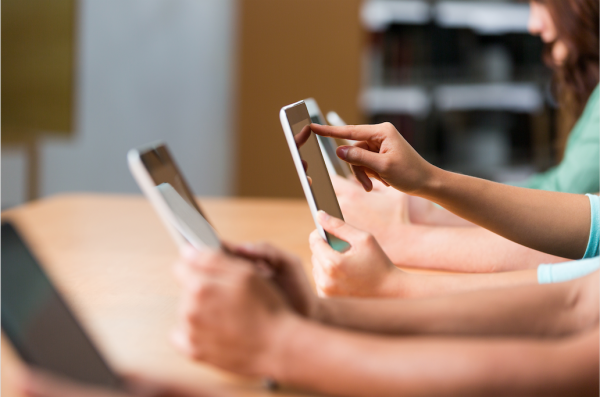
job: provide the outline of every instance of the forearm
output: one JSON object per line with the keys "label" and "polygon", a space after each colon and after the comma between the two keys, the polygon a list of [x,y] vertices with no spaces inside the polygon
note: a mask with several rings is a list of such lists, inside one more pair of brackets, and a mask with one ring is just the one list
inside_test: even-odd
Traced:
{"label": "forearm", "polygon": [[597,316],[589,316],[589,313],[597,313],[598,303],[591,299],[580,299],[586,290],[585,284],[590,278],[599,276],[595,274],[581,279],[559,284],[525,286],[468,292],[424,299],[405,300],[395,299],[358,299],[344,298],[323,300],[319,320],[328,324],[363,331],[391,334],[467,335],[518,336],[560,336],[574,333],[597,323]]}
{"label": "forearm", "polygon": [[586,250],[590,226],[590,210],[589,201],[586,196],[519,188],[444,171],[434,168],[426,184],[419,192],[419,196],[437,203],[457,215],[515,242],[540,251],[569,258],[581,258]]}
{"label": "forearm", "polygon": [[480,227],[435,227],[415,225],[398,225],[392,232],[384,236],[375,235],[386,253],[393,263],[401,267],[428,268],[465,272],[494,272],[535,268],[542,263],[555,263],[565,261],[565,259],[528,248],[506,239]]}
{"label": "forearm", "polygon": [[440,226],[463,227],[474,226],[472,223],[446,210],[435,205],[429,201],[416,196],[409,196],[408,202],[409,204],[409,217],[411,222],[415,224],[433,226]]}
{"label": "forearm", "polygon": [[529,269],[525,270],[508,272],[476,274],[423,274],[407,273],[400,270],[391,274],[388,280],[383,287],[381,297],[394,297],[408,299],[432,297],[463,292],[508,287],[513,287],[523,285],[533,285],[537,284],[537,269]]}
{"label": "forearm", "polygon": [[[347,396],[415,396],[434,395],[438,396],[505,395],[577,395],[597,393],[598,351],[598,333],[566,342],[530,340],[392,338],[348,332],[303,321],[295,330],[279,359],[274,362],[272,372],[281,383],[332,395]],[[576,354],[583,354],[588,349],[584,360]]]}

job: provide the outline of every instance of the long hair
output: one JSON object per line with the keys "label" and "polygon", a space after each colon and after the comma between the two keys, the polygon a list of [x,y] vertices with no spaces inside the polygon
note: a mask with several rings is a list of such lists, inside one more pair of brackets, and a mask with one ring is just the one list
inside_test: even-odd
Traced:
{"label": "long hair", "polygon": [[546,47],[544,58],[547,65],[553,69],[554,73],[553,89],[560,107],[560,113],[563,118],[557,139],[559,148],[563,149],[569,132],[582,113],[589,98],[599,81],[599,0],[535,0],[546,5],[556,27],[558,36],[556,40],[560,40],[567,46],[568,54],[564,62],[558,66],[551,57],[552,43]]}

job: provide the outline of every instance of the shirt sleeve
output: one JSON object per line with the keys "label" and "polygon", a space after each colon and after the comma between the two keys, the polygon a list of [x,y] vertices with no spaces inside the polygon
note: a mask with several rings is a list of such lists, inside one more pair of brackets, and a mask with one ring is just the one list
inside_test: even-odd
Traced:
{"label": "shirt sleeve", "polygon": [[576,261],[572,261],[556,264],[543,264],[538,267],[537,271],[538,283],[540,284],[562,282],[578,278],[587,275],[600,268],[599,246],[600,242],[600,197],[588,194],[591,210],[591,220],[590,233],[584,259]]}
{"label": "shirt sleeve", "polygon": [[584,258],[590,258],[594,257],[599,256],[600,246],[600,197],[595,195],[587,194],[590,201],[591,213],[591,220],[590,231],[587,249],[584,255]]}
{"label": "shirt sleeve", "polygon": [[542,284],[563,282],[575,279],[589,274],[599,269],[600,267],[600,257],[593,257],[595,258],[584,259],[576,261],[572,261],[550,265],[546,264],[539,265],[537,271],[538,283]]}

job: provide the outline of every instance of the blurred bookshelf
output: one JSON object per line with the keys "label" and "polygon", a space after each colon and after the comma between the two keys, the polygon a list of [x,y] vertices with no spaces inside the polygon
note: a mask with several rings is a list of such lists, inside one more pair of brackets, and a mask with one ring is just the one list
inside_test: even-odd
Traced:
{"label": "blurred bookshelf", "polygon": [[499,181],[519,179],[531,173],[545,169],[554,163],[554,117],[553,101],[549,93],[550,71],[542,62],[543,42],[527,32],[529,5],[520,1],[368,0],[362,4],[361,21],[368,34],[367,47],[364,56],[363,88],[360,99],[361,108],[372,123],[390,121],[425,158],[436,165],[455,171]]}

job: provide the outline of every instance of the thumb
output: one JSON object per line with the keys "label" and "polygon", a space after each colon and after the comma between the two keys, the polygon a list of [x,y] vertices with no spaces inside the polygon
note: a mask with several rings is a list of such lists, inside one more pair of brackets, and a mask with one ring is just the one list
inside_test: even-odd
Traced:
{"label": "thumb", "polygon": [[342,220],[332,216],[321,210],[318,213],[318,220],[324,230],[336,237],[347,242],[351,245],[363,236],[364,232],[349,225]]}
{"label": "thumb", "polygon": [[356,146],[341,146],[337,148],[336,153],[339,158],[353,165],[365,167],[377,172],[381,169],[380,164],[382,160],[382,156],[378,153]]}

